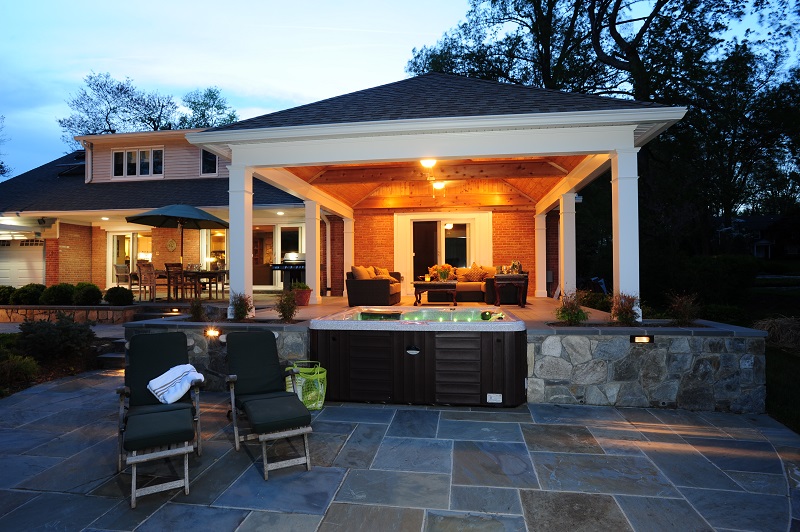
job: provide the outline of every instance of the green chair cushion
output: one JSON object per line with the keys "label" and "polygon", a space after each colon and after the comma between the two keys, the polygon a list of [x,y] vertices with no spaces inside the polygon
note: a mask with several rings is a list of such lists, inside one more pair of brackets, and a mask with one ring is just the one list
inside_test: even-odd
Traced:
{"label": "green chair cushion", "polygon": [[271,331],[238,331],[227,334],[227,354],[229,374],[237,375],[237,381],[235,387],[237,394],[259,394],[275,392],[285,390],[285,379],[287,374],[280,364],[275,336]]}
{"label": "green chair cushion", "polygon": [[244,405],[245,412],[255,433],[262,434],[311,425],[311,416],[308,410],[294,393],[289,396],[249,400]]}
{"label": "green chair cushion", "polygon": [[[149,381],[161,375],[173,367],[189,363],[187,349],[187,338],[184,332],[162,332],[164,333],[139,334],[132,336],[129,341],[128,358],[129,362],[125,372],[125,384],[131,389],[130,405],[157,405],[161,403],[147,388]],[[186,396],[180,400],[187,400]]]}
{"label": "green chair cushion", "polygon": [[243,409],[245,404],[250,401],[283,397],[297,397],[295,393],[283,391],[275,392],[259,394],[253,394],[243,395],[235,394],[235,402],[238,409]]}
{"label": "green chair cushion", "polygon": [[129,416],[124,434],[123,448],[127,451],[138,451],[154,447],[163,446],[192,440],[194,436],[193,416],[190,409],[180,409]]}
{"label": "green chair cushion", "polygon": [[127,413],[127,417],[138,415],[186,409],[191,410],[194,416],[194,405],[190,402],[175,402],[177,403],[166,404],[146,405],[134,406],[130,407]]}

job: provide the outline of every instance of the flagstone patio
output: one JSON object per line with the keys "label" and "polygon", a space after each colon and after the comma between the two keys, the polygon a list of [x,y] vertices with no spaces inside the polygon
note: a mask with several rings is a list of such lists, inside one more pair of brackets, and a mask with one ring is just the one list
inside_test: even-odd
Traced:
{"label": "flagstone patio", "polygon": [[[352,404],[328,404],[314,416],[311,446],[313,469],[307,473],[302,466],[273,472],[266,483],[261,475],[260,450],[250,446],[234,451],[225,393],[202,393],[203,456],[190,458],[191,493],[187,496],[180,490],[140,497],[136,510],[129,509],[130,474],[115,472],[117,398],[113,390],[122,383],[122,371],[98,371],[37,386],[0,401],[0,530],[158,530],[197,527],[218,530],[487,530],[794,530],[800,526],[800,437],[766,415],[742,415],[666,410],[528,404],[514,409],[489,409]],[[175,463],[163,462],[144,470],[153,477],[175,475]],[[297,452],[290,443],[276,443],[269,452],[282,455]]]}

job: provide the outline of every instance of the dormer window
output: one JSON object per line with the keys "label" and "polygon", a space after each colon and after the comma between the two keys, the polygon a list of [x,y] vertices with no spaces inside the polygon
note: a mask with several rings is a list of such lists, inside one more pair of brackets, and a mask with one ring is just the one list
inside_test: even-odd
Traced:
{"label": "dormer window", "polygon": [[163,176],[163,156],[164,150],[161,148],[153,148],[149,149],[130,149],[123,151],[114,151],[112,155],[112,175],[115,177],[136,177]]}
{"label": "dormer window", "polygon": [[201,152],[201,175],[205,176],[214,175],[218,175],[218,159],[216,155],[208,151],[203,149]]}

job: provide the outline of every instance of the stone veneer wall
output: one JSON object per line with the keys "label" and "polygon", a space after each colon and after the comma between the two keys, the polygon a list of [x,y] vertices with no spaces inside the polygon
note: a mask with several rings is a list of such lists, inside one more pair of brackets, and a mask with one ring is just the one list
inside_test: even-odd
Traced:
{"label": "stone veneer wall", "polygon": [[661,335],[654,329],[655,342],[651,344],[635,344],[630,342],[630,335],[528,335],[528,373],[527,386],[528,402],[539,403],[605,405],[621,407],[647,407],[746,413],[761,413],[765,411],[765,339],[757,334],[742,337],[724,336]]}
{"label": "stone veneer wall", "polygon": [[64,306],[54,307],[32,306],[21,306],[9,305],[0,307],[0,322],[11,323],[20,323],[26,321],[57,321],[58,315],[63,314],[68,316],[78,323],[82,323],[90,321],[100,324],[122,324],[132,321],[136,310],[135,306],[120,307],[98,306]]}

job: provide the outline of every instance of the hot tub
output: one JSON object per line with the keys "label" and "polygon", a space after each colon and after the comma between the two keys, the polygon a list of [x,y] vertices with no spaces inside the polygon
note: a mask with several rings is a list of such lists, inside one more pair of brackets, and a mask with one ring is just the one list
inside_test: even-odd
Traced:
{"label": "hot tub", "polygon": [[403,404],[435,404],[485,406],[516,406],[526,401],[524,384],[527,372],[525,323],[510,313],[496,307],[444,308],[389,307],[354,307],[310,322],[311,356],[327,369],[327,399],[338,401],[358,401]]}

